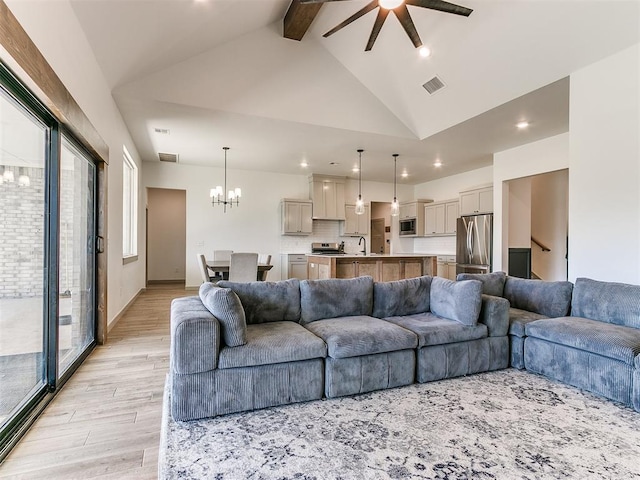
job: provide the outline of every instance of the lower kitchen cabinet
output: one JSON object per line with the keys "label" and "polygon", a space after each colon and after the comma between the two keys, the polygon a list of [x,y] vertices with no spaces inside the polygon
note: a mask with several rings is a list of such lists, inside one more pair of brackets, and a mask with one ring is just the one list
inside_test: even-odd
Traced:
{"label": "lower kitchen cabinet", "polygon": [[437,276],[456,281],[456,257],[447,255],[437,255]]}
{"label": "lower kitchen cabinet", "polygon": [[291,278],[304,279],[308,279],[307,264],[307,258],[306,254],[281,254],[281,275],[283,280]]}
{"label": "lower kitchen cabinet", "polygon": [[430,256],[354,256],[350,255],[340,256],[312,256],[308,257],[309,279],[336,278],[353,278],[361,276],[371,276],[376,281],[393,281],[408,278],[412,278],[424,275],[433,275],[436,271],[436,256]]}

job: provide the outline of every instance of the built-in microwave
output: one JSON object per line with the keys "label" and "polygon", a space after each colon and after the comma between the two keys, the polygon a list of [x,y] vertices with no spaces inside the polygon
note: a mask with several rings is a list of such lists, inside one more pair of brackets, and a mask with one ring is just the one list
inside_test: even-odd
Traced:
{"label": "built-in microwave", "polygon": [[400,225],[400,230],[399,235],[416,235],[416,218],[409,218],[407,219],[401,219],[399,223]]}

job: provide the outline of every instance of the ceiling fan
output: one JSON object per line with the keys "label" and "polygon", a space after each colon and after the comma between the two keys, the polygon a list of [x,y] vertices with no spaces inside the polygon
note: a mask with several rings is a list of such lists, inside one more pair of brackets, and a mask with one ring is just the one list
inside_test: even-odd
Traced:
{"label": "ceiling fan", "polygon": [[[416,48],[421,47],[422,43],[408,10],[407,5],[431,9],[463,16],[469,16],[473,10],[462,6],[457,5],[441,0],[372,0],[371,2],[341,23],[323,35],[325,38],[330,36],[369,12],[379,7],[379,10],[372,31],[365,49],[366,52],[371,50],[389,13],[393,11]],[[335,1],[348,1],[346,0],[300,0],[301,4],[323,3]]]}

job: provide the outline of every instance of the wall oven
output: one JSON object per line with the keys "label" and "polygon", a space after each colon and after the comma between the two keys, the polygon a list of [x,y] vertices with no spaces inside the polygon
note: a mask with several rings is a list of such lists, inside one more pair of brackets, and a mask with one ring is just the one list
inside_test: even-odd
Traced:
{"label": "wall oven", "polygon": [[399,223],[400,227],[399,235],[403,236],[406,235],[416,235],[416,218],[410,218],[408,219],[401,219]]}

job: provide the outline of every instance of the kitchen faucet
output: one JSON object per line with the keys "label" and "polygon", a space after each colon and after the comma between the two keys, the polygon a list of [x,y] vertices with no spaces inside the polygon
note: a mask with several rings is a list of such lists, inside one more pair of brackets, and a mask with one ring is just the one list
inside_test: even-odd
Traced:
{"label": "kitchen faucet", "polygon": [[358,243],[359,247],[364,241],[364,247],[362,251],[361,249],[361,253],[366,256],[366,238],[361,236]]}

